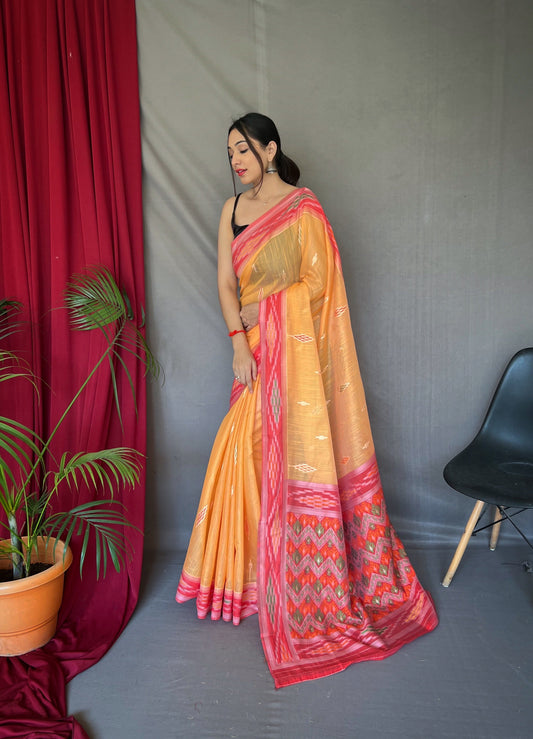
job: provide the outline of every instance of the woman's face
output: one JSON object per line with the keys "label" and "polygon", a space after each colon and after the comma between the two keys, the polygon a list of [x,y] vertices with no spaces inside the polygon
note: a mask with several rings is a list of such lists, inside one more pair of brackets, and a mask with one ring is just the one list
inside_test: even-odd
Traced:
{"label": "woman's face", "polygon": [[233,128],[228,137],[228,150],[231,166],[238,176],[241,182],[245,185],[258,185],[268,164],[268,157],[266,149],[259,142],[254,139],[251,140],[262,161],[262,168],[260,165],[254,153],[241,133],[237,130]]}

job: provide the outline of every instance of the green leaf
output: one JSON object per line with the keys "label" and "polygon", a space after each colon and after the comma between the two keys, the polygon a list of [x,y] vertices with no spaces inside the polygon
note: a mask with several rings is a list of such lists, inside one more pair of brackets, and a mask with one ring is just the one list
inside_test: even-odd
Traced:
{"label": "green leaf", "polygon": [[0,302],[0,341],[1,341],[20,330],[21,323],[14,319],[15,315],[21,312],[22,308],[22,304],[18,301],[6,299],[2,299]]}
{"label": "green leaf", "polygon": [[133,486],[139,482],[142,455],[134,449],[123,447],[117,447],[89,453],[79,453],[74,455],[69,459],[65,453],[61,460],[59,469],[55,476],[54,488],[64,480],[74,489],[79,490],[78,474],[87,486],[98,492],[105,491],[113,497],[116,486]]}
{"label": "green leaf", "polygon": [[[34,464],[33,455],[39,460],[41,455],[41,450],[38,444],[34,440],[41,442],[38,436],[28,427],[20,423],[15,420],[4,417],[0,417],[0,450],[2,450],[10,457],[21,472],[25,475],[27,471]],[[14,485],[18,484],[20,481],[16,480],[10,465],[0,458],[0,465],[5,471]]]}
{"label": "green leaf", "polygon": [[66,290],[65,301],[71,317],[71,325],[77,330],[87,331],[96,328],[102,329],[119,320],[125,320],[127,316],[127,308],[120,290],[108,269],[104,267],[93,267],[85,274],[74,275]]}
{"label": "green leaf", "polygon": [[80,556],[80,574],[82,573],[91,533],[95,538],[97,578],[101,573],[105,577],[107,569],[107,558],[110,557],[114,567],[119,572],[127,554],[128,548],[128,543],[122,529],[126,528],[139,529],[129,522],[124,513],[116,509],[125,507],[112,499],[105,501],[92,501],[80,505],[66,512],[57,513],[50,517],[47,524],[48,536],[61,536],[68,544],[78,526],[83,534],[82,546]]}

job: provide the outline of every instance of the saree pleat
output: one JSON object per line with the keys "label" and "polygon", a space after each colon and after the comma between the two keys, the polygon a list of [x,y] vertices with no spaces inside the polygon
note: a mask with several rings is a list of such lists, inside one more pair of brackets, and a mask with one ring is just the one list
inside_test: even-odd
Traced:
{"label": "saree pleat", "polygon": [[[260,394],[261,381],[258,377],[252,393],[242,390],[242,385],[234,384],[230,411],[224,419],[215,439],[189,546],[176,597],[179,603],[196,597],[198,617],[205,618],[209,612],[213,620],[222,619],[238,624],[241,618],[257,612],[256,578],[257,538],[260,504],[257,474],[262,462],[257,459],[257,438],[261,439]],[[253,342],[254,336],[251,331],[249,341]]]}
{"label": "saree pleat", "polygon": [[178,590],[177,600],[197,597],[198,615],[238,619],[258,609],[264,654],[277,687],[332,674],[357,661],[386,658],[408,642],[433,629],[439,623],[431,600],[422,588],[386,512],[351,327],[339,255],[331,228],[313,192],[298,188],[239,235],[233,242],[234,269],[239,278],[242,304],[260,302],[259,324],[248,335],[261,371],[252,395],[234,384],[230,408],[215,441],[197,518]]}

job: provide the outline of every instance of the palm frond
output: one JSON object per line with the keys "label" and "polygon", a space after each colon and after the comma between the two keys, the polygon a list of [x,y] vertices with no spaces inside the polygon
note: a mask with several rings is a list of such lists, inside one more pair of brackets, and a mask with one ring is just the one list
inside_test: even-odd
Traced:
{"label": "palm frond", "polygon": [[102,329],[119,320],[127,317],[127,307],[121,292],[108,269],[104,267],[93,267],[85,274],[74,275],[66,290],[65,297],[65,302],[70,314],[72,327],[77,330],[85,331],[97,328]]}
{"label": "palm frond", "polygon": [[[31,429],[23,424],[11,419],[4,417],[0,417],[0,450],[7,454],[15,463],[19,470],[25,473],[34,463],[31,457],[32,454],[39,456],[40,452],[40,448],[38,444],[42,441],[37,436]],[[15,483],[15,479],[12,471],[9,465],[0,458],[0,464],[7,474],[10,479]]]}
{"label": "palm frond", "polygon": [[127,319],[131,322],[134,318],[134,314],[130,299],[126,291],[122,290],[121,292],[127,309],[126,314]]}
{"label": "palm frond", "polygon": [[25,508],[30,520],[40,517],[45,510],[48,502],[48,498],[45,494],[40,496],[35,493],[30,493],[25,500]]}
{"label": "palm frond", "polygon": [[56,487],[65,479],[72,488],[78,489],[82,482],[97,492],[105,491],[113,497],[116,486],[134,485],[138,483],[141,466],[141,454],[135,450],[124,447],[117,447],[89,453],[78,453],[70,457],[66,453],[62,456],[58,470],[55,474],[54,488]]}
{"label": "palm frond", "polygon": [[[16,512],[15,501],[15,496],[13,490],[8,483],[8,476],[5,474],[9,472],[5,464],[0,458],[0,508],[5,512],[6,517]],[[0,524],[4,524],[9,530],[9,528],[0,518]]]}
{"label": "palm frond", "polygon": [[80,554],[80,577],[82,573],[91,533],[95,540],[96,573],[98,579],[101,571],[105,578],[109,556],[115,569],[119,573],[128,551],[128,540],[122,532],[122,527],[140,530],[129,522],[124,513],[110,506],[121,506],[117,501],[105,501],[106,505],[99,501],[93,501],[80,505],[68,511],[55,514],[47,520],[47,536],[61,538],[68,547],[73,535],[83,535],[83,539]]}
{"label": "palm frond", "polygon": [[[0,382],[11,380],[19,377],[23,377],[31,379],[34,386],[33,374],[26,362],[13,352],[5,349],[0,349]],[[21,326],[21,322],[16,318],[16,314],[22,310],[22,305],[17,301],[4,299],[0,301],[0,341],[4,341],[7,337],[18,332]]]}
{"label": "palm frond", "polygon": [[[108,358],[109,362],[110,372],[110,377],[113,391],[113,395],[118,418],[122,430],[124,430],[123,427],[122,415],[118,390],[115,366],[114,367],[113,358],[110,354]],[[133,399],[135,410],[137,410],[135,393],[132,387],[133,395]],[[127,376],[130,375],[126,367]],[[119,361],[123,364],[122,360]],[[118,355],[114,355],[118,358]],[[130,386],[131,384],[131,378],[130,380]]]}
{"label": "palm frond", "polygon": [[13,568],[15,566],[24,568],[24,547],[15,546],[12,542],[7,544],[3,544],[0,548],[0,560],[5,559],[10,560],[10,564]]}
{"label": "palm frond", "polygon": [[22,377],[28,377],[31,375],[27,372],[15,371],[9,371],[16,369],[16,365],[12,365],[8,367],[2,366],[2,361],[0,358],[0,382],[10,381],[11,380]]}
{"label": "palm frond", "polygon": [[22,310],[22,304],[18,301],[6,299],[0,299],[0,340],[4,340],[8,336],[18,331],[20,327],[20,323],[18,321],[14,321],[14,316]]}
{"label": "palm frond", "polygon": [[137,328],[132,331],[124,332],[117,341],[117,346],[130,353],[142,362],[145,367],[146,373],[157,380],[160,376],[162,372],[161,366],[151,351],[143,335]]}

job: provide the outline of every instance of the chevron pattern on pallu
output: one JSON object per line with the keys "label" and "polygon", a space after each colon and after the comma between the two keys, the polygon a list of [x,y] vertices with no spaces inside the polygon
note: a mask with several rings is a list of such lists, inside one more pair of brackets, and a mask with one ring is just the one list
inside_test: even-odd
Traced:
{"label": "chevron pattern on pallu", "polygon": [[394,533],[384,507],[377,465],[373,457],[357,475],[353,473],[344,481],[343,514],[335,510],[335,494],[328,496],[324,485],[315,491],[310,485],[303,489],[301,485],[289,483],[288,499],[286,576],[288,585],[286,600],[293,639],[307,639],[336,632],[342,624],[356,625],[365,622],[373,623],[402,603],[408,595],[415,576],[404,549]]}
{"label": "chevron pattern on pallu", "polygon": [[409,595],[411,587],[416,577],[401,543],[390,523],[384,503],[379,473],[374,455],[362,469],[354,472],[339,482],[343,511],[347,561],[353,597],[368,607],[368,614],[372,620],[376,620],[384,611],[389,612],[394,608],[394,604],[401,604]]}
{"label": "chevron pattern on pallu", "polygon": [[293,638],[311,638],[319,632],[326,633],[331,629],[337,630],[339,620],[342,624],[350,617],[348,597],[347,568],[344,549],[344,533],[338,519],[321,515],[297,514],[290,512],[288,516],[287,535],[288,539],[286,564],[287,570],[287,609]]}

